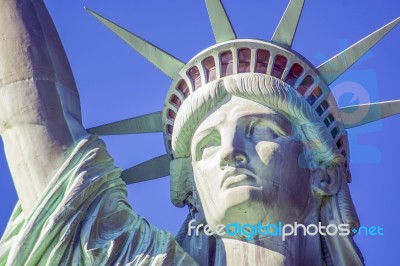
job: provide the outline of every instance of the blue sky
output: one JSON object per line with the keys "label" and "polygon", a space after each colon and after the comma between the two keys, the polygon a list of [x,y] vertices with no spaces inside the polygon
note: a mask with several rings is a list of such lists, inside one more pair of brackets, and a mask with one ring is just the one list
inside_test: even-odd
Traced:
{"label": "blue sky", "polygon": [[[170,79],[164,75],[83,10],[83,6],[87,6],[152,42],[184,61],[188,61],[191,57],[214,43],[211,27],[208,19],[204,1],[177,0],[173,1],[132,1],[126,0],[112,1],[84,1],[50,0],[46,2],[63,42],[75,76],[81,96],[84,125],[90,127],[126,118],[161,110],[166,93],[171,83]],[[400,115],[349,131],[353,181],[350,188],[362,225],[383,227],[384,236],[359,236],[355,237],[368,265],[389,265],[397,262],[398,237],[400,230],[397,224],[400,208],[396,203],[400,201],[398,190],[400,184],[397,159],[400,148]],[[314,65],[318,65],[349,45],[357,41],[400,15],[400,2],[392,0],[350,1],[326,1],[308,0],[305,5],[295,40],[292,48],[308,58]],[[400,99],[399,73],[400,51],[400,26],[395,29],[335,83],[330,87],[339,98],[339,105],[343,106],[371,101],[381,101]],[[157,226],[176,233],[187,214],[187,209],[176,209],[169,201],[169,177],[129,186],[129,200],[136,211]],[[238,37],[270,40],[288,1],[237,1],[225,1],[225,6]],[[165,153],[161,134],[103,137],[117,165],[126,168],[151,158]],[[0,233],[2,233],[17,199],[3,154],[0,154]]]}

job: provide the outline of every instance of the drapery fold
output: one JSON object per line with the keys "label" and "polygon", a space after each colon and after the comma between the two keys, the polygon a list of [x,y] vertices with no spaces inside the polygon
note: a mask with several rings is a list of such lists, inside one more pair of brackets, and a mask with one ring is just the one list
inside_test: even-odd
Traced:
{"label": "drapery fold", "polygon": [[104,143],[95,136],[88,136],[77,144],[49,185],[30,217],[24,218],[19,202],[14,210],[0,243],[0,265],[165,265],[194,263],[190,256],[186,254],[176,242],[170,233],[156,228],[134,212],[127,201],[127,194],[126,185],[120,177],[121,170],[115,167],[112,159],[106,151]]}

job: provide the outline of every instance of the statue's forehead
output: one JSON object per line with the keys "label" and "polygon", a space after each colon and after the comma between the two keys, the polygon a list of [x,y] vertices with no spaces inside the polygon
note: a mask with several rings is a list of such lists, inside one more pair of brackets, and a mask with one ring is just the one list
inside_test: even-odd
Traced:
{"label": "statue's forehead", "polygon": [[243,120],[250,119],[253,117],[263,117],[264,119],[268,119],[276,121],[277,123],[290,125],[290,121],[283,115],[276,111],[268,107],[247,99],[239,97],[233,96],[229,100],[214,111],[200,124],[195,133],[203,131],[223,124],[227,121],[230,123],[234,123],[239,120]]}

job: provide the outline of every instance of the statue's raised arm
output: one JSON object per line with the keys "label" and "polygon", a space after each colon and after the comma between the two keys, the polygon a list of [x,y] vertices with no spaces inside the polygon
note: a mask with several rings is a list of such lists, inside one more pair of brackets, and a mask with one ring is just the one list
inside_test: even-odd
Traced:
{"label": "statue's raised arm", "polygon": [[4,143],[8,163],[23,211],[24,215],[28,217],[36,203],[57,171],[65,160],[70,149],[85,135],[85,131],[82,127],[79,96],[70,67],[56,29],[42,1],[28,1],[6,0],[0,2],[0,59],[0,133]]}

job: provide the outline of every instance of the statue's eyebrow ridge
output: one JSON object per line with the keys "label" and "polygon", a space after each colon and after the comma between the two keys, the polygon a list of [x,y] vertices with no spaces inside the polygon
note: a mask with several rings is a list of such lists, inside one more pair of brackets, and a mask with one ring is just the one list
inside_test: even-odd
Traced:
{"label": "statue's eyebrow ridge", "polygon": [[[277,127],[282,130],[285,135],[290,135],[292,130],[292,126],[289,120],[288,120],[280,114],[274,113],[267,114],[267,113],[257,113],[255,114],[251,114],[245,115],[239,118],[238,121],[244,119],[255,118],[267,120],[271,121],[271,124],[275,125]],[[278,123],[273,123],[273,122],[277,122]]]}
{"label": "statue's eyebrow ridge", "polygon": [[209,122],[209,126],[208,124],[207,127],[204,128],[204,121],[202,122],[196,131],[195,134],[198,134],[205,131],[208,131],[213,128],[220,124],[226,119],[226,115],[224,114],[220,114],[216,116],[213,116],[213,118],[211,121],[207,121]]}

